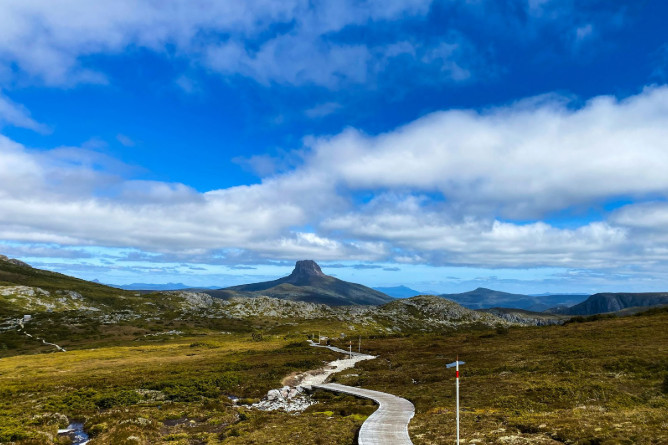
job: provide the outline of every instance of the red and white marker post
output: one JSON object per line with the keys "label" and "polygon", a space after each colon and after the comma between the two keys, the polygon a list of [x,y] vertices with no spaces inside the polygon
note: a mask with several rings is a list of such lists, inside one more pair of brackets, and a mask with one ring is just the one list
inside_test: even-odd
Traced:
{"label": "red and white marker post", "polygon": [[457,360],[454,362],[446,365],[446,368],[450,368],[455,367],[456,369],[456,435],[457,441],[455,442],[459,445],[460,441],[459,414],[459,365],[466,363],[462,361],[459,361],[457,356]]}

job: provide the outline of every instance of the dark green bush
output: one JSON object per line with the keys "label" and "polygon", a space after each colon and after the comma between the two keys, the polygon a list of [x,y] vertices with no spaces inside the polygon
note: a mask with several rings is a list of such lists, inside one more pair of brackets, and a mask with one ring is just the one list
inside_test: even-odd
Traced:
{"label": "dark green bush", "polygon": [[27,432],[19,427],[13,426],[6,427],[0,427],[0,443],[4,443],[17,441],[29,438],[29,436]]}
{"label": "dark green bush", "polygon": [[101,409],[107,409],[119,406],[127,406],[137,404],[141,399],[140,395],[136,391],[128,390],[123,390],[116,392],[102,395],[96,398],[95,403],[96,406]]}
{"label": "dark green bush", "polygon": [[193,380],[186,380],[166,381],[151,385],[148,385],[148,389],[158,390],[163,392],[169,400],[185,402],[197,401],[203,398],[217,398],[223,392],[228,391],[239,384],[240,380],[237,374],[230,372],[224,372],[217,376],[212,378]]}

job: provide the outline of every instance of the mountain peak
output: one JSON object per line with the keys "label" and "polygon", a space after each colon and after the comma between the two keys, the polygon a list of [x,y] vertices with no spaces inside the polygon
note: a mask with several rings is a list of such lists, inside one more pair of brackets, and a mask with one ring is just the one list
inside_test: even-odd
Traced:
{"label": "mountain peak", "polygon": [[230,287],[223,290],[252,297],[265,296],[300,301],[323,303],[334,306],[343,305],[378,305],[392,301],[392,297],[383,293],[359,284],[347,282],[325,274],[314,260],[302,260],[296,262],[295,267],[290,275],[276,280]]}
{"label": "mountain peak", "polygon": [[320,267],[315,261],[311,260],[302,260],[296,262],[295,268],[291,274],[292,277],[308,277],[325,276]]}

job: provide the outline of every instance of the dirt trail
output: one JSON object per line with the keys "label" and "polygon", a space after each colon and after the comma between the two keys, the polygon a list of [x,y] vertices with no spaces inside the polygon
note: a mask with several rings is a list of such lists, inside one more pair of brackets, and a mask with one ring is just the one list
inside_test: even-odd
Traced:
{"label": "dirt trail", "polygon": [[47,341],[41,338],[33,336],[33,335],[28,333],[25,331],[25,327],[23,321],[19,321],[19,325],[20,327],[17,331],[32,339],[34,339],[40,341],[45,345],[53,346],[54,347],[60,352],[66,352],[66,350],[60,346],[54,343],[47,342]]}

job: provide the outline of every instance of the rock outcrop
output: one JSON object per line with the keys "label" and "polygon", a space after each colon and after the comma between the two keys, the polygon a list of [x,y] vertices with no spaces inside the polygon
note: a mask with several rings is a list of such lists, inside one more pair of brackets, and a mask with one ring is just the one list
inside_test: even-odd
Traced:
{"label": "rock outcrop", "polygon": [[4,255],[0,255],[0,261],[2,261],[15,265],[29,268],[33,267],[28,264],[17,259],[13,259],[8,257]]}

